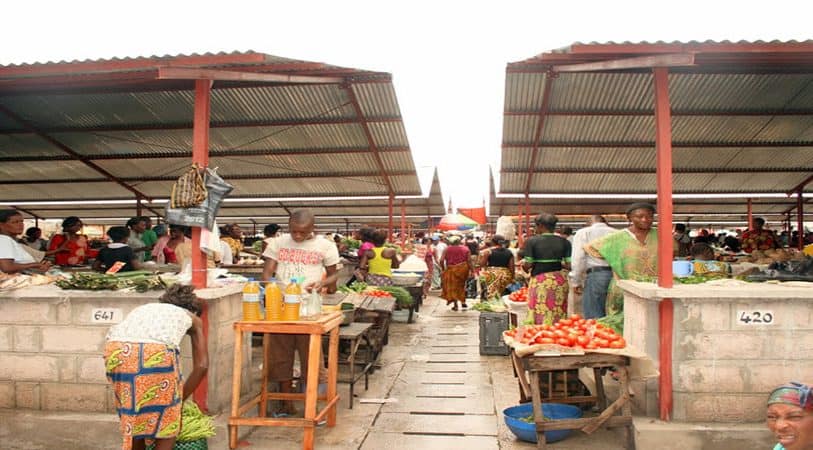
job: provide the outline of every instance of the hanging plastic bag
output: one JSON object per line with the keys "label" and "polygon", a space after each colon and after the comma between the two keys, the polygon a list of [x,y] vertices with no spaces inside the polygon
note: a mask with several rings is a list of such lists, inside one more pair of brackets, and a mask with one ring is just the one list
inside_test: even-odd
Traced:
{"label": "hanging plastic bag", "polygon": [[168,204],[166,208],[166,219],[168,223],[181,225],[201,227],[212,229],[222,200],[233,190],[233,186],[224,180],[214,170],[206,168],[204,175],[204,182],[207,192],[207,196],[200,205],[184,208],[176,208]]}

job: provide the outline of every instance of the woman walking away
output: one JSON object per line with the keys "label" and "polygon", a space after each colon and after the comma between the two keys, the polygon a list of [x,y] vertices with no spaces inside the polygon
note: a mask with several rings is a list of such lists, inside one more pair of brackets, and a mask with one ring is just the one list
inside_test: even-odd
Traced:
{"label": "woman walking away", "polygon": [[[123,321],[113,326],[108,333],[104,354],[107,377],[112,386],[115,397],[115,404],[119,415],[123,450],[145,450],[145,439],[155,440],[155,450],[168,450],[173,448],[181,426],[181,402],[192,394],[207,372],[208,362],[207,344],[200,315],[203,303],[195,296],[193,287],[176,284],[169,287],[156,303],[141,305],[132,310]],[[179,349],[185,333],[191,336],[193,367],[190,376],[182,384]]]}
{"label": "woman walking away", "polygon": [[652,225],[654,220],[655,207],[647,203],[634,203],[628,208],[626,213],[630,224],[627,228],[619,232],[606,235],[587,244],[584,248],[586,252],[592,256],[605,259],[613,271],[613,278],[608,288],[606,311],[608,315],[616,314],[623,311],[623,292],[617,286],[617,280],[630,279],[634,280],[646,277],[657,277],[657,250],[658,246],[657,231]]}
{"label": "woman walking away", "polygon": [[529,318],[536,324],[550,325],[567,315],[567,299],[569,287],[565,270],[570,268],[571,245],[568,240],[553,233],[559,218],[549,213],[541,213],[535,218],[536,234],[527,241],[524,248],[524,259],[523,266],[531,275],[528,292],[528,306],[532,314]]}
{"label": "woman walking away", "polygon": [[361,256],[359,267],[364,277],[364,281],[369,285],[380,286],[390,286],[393,284],[392,277],[392,268],[399,268],[400,262],[396,250],[392,248],[388,248],[384,247],[388,233],[382,230],[378,230],[373,233],[372,240],[374,247],[365,251]]}
{"label": "woman walking away", "polygon": [[773,450],[813,450],[813,387],[802,383],[792,382],[774,389],[770,394],[767,403],[767,425],[778,441]]}
{"label": "woman walking away", "polygon": [[473,274],[474,270],[471,262],[469,248],[462,244],[460,236],[452,236],[447,239],[449,245],[443,252],[440,259],[442,292],[440,297],[447,301],[447,304],[453,304],[452,311],[458,311],[458,300],[462,303],[462,308],[467,308],[466,300],[465,287],[466,280]]}
{"label": "woman walking away", "polygon": [[514,279],[514,257],[512,252],[505,247],[506,242],[502,235],[494,235],[491,241],[491,245],[487,248],[481,251],[479,257],[479,265],[484,268],[481,271],[481,278],[484,282],[486,291],[486,299],[500,298],[508,285],[512,283]]}

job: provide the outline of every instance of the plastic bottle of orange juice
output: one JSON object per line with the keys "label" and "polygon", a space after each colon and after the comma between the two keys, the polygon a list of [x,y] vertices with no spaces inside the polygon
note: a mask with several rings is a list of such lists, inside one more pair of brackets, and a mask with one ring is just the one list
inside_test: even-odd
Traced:
{"label": "plastic bottle of orange juice", "polygon": [[253,279],[249,279],[249,281],[244,285],[243,290],[242,308],[243,312],[243,321],[257,321],[262,320],[260,306],[260,289],[258,284]]}
{"label": "plastic bottle of orange juice", "polygon": [[283,295],[282,291],[278,285],[275,278],[273,278],[266,284],[265,291],[265,320],[270,321],[278,321],[282,320],[283,310]]}
{"label": "plastic bottle of orange juice", "polygon": [[294,321],[299,320],[300,315],[301,297],[302,291],[297,279],[292,277],[285,289],[283,297],[284,301],[284,307],[282,316],[284,321]]}

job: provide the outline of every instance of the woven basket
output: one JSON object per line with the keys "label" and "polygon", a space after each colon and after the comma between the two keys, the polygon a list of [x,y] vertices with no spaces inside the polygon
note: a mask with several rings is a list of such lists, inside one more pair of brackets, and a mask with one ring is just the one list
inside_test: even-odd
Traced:
{"label": "woven basket", "polygon": [[[208,445],[206,439],[199,439],[194,441],[182,442],[175,442],[173,449],[176,450],[208,450]],[[153,444],[146,447],[146,450],[154,450],[155,445]]]}
{"label": "woven basket", "polygon": [[207,198],[207,191],[199,167],[195,164],[177,179],[172,188],[170,196],[170,206],[173,208],[186,208],[200,205]]}

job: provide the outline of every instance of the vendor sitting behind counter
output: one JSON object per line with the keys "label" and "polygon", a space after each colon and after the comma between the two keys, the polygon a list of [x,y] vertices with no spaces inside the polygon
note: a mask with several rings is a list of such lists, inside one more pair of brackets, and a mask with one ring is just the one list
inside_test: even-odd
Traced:
{"label": "vendor sitting behind counter", "polygon": [[51,265],[48,261],[38,261],[16,239],[24,231],[24,220],[22,215],[19,211],[12,209],[0,210],[0,272],[12,274],[31,269],[32,270],[47,271]]}

